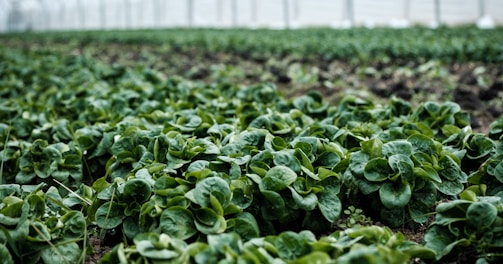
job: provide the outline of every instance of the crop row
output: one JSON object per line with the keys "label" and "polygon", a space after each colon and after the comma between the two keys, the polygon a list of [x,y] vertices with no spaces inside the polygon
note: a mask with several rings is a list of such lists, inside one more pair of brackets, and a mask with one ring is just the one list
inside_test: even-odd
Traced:
{"label": "crop row", "polygon": [[481,30],[474,27],[446,28],[433,29],[416,27],[407,29],[393,29],[385,28],[369,29],[361,28],[346,30],[322,29],[305,29],[281,31],[264,29],[251,30],[247,29],[226,30],[208,29],[178,29],[127,31],[110,31],[105,34],[98,31],[76,32],[51,32],[24,34],[9,34],[0,36],[3,42],[12,39],[20,39],[29,43],[35,42],[48,44],[62,42],[80,45],[91,43],[98,45],[105,45],[109,43],[138,44],[161,44],[171,49],[179,51],[204,50],[208,54],[213,54],[219,52],[238,54],[245,57],[260,59],[276,56],[283,57],[288,55],[303,58],[315,58],[319,60],[329,60],[338,59],[354,61],[394,60],[404,60],[425,61],[433,59],[449,62],[456,61],[466,61],[499,62],[503,61],[502,29]]}
{"label": "crop row", "polygon": [[[272,83],[242,85],[221,81],[210,84],[176,77],[165,77],[148,67],[129,68],[100,63],[86,56],[63,56],[53,53],[9,50],[0,52],[0,150],[1,165],[0,176],[0,257],[8,262],[44,263],[82,261],[88,253],[89,237],[112,238],[116,232],[124,240],[102,259],[103,263],[164,261],[206,263],[223,260],[247,263],[307,263],[314,258],[327,263],[365,260],[384,263],[403,263],[417,257],[427,262],[436,260],[447,261],[458,258],[463,251],[474,252],[469,258],[490,261],[498,259],[503,243],[503,118],[493,122],[487,135],[471,131],[469,114],[453,103],[426,102],[414,108],[406,101],[395,99],[384,105],[353,97],[346,97],[336,105],[329,105],[317,91],[290,99],[283,98]],[[432,213],[436,215],[424,238],[424,244],[415,243],[386,227],[370,226],[336,230],[343,211],[350,206],[363,208],[366,214],[392,228],[427,224]]]}

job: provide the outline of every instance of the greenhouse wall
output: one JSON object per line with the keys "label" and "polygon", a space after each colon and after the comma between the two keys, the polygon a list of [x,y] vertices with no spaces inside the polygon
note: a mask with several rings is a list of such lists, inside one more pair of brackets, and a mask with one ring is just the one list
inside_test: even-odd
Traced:
{"label": "greenhouse wall", "polygon": [[250,27],[287,28],[321,26],[338,27],[363,26],[383,26],[402,27],[419,24],[429,26],[471,24],[477,23],[482,27],[490,27],[503,24],[503,0],[324,0],[0,0],[0,31],[23,31],[114,29],[186,27]]}

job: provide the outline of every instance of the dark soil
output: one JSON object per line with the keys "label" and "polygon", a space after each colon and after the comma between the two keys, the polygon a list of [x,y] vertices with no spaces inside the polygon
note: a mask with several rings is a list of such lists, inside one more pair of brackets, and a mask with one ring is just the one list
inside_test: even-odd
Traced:
{"label": "dark soil", "polygon": [[91,246],[93,250],[91,254],[87,256],[87,258],[85,262],[87,264],[94,264],[99,263],[99,260],[107,253],[111,250],[114,245],[110,245],[103,240],[98,237],[91,236],[90,238],[89,236],[89,243]]}

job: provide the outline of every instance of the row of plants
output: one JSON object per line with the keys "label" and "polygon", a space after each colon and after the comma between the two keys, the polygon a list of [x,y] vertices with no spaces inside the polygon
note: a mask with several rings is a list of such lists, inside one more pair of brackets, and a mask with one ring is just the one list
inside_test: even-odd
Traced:
{"label": "row of plants", "polygon": [[[448,261],[467,252],[469,260],[496,261],[502,246],[503,118],[493,122],[488,135],[471,130],[469,114],[453,103],[426,102],[416,108],[399,98],[381,105],[349,95],[336,105],[329,105],[317,91],[286,100],[271,83],[240,85],[224,81],[208,83],[173,77],[167,78],[148,67],[129,68],[104,64],[84,56],[62,57],[59,53],[0,50],[0,110],[0,199],[0,256],[8,262],[42,263],[83,261],[90,251],[89,236],[97,236],[106,240],[118,234],[122,239],[111,252],[102,258],[102,263],[170,261],[204,263],[221,261],[255,263],[307,263],[315,258],[325,263],[362,261],[388,263],[402,263],[418,258],[425,262]],[[357,226],[347,229],[340,224],[342,211],[360,207],[374,220],[393,228],[426,224],[430,215],[436,215],[425,236],[423,246],[386,227]]]}
{"label": "row of plants", "polygon": [[[323,58],[321,53],[301,54],[293,51],[278,55],[269,55],[261,58],[250,56],[251,52],[241,53],[225,47],[225,41],[230,33],[225,30],[220,36],[223,40],[210,53],[204,41],[183,41],[184,45],[176,48],[167,41],[158,43],[147,38],[142,42],[134,41],[133,36],[147,34],[143,31],[128,32],[118,31],[105,33],[89,32],[88,38],[84,38],[85,32],[75,32],[67,34],[62,32],[48,33],[58,35],[58,41],[43,41],[49,36],[45,34],[8,35],[3,42],[5,47],[35,49],[65,54],[91,56],[104,63],[115,64],[114,71],[119,72],[124,71],[124,67],[136,67],[140,65],[156,70],[166,76],[181,76],[193,80],[201,80],[207,82],[229,82],[247,85],[266,82],[274,82],[284,96],[288,98],[303,94],[310,90],[319,90],[328,103],[337,103],[347,93],[385,103],[394,95],[409,101],[417,108],[416,102],[434,101],[438,102],[453,101],[459,104],[464,109],[470,111],[472,126],[477,131],[488,132],[489,124],[503,113],[503,103],[501,94],[503,90],[503,73],[499,64],[467,57],[466,60],[456,59],[448,62],[440,56],[389,57],[372,55],[366,61],[353,54],[349,59],[335,60],[331,58]],[[174,38],[183,38],[188,35],[198,38],[204,38],[206,34],[218,33],[210,30],[149,31],[158,38],[167,34]],[[461,34],[466,28],[448,29],[459,34],[460,40],[469,43],[475,43],[469,38],[460,38],[471,34]],[[272,31],[271,34],[278,34],[273,39],[279,43],[288,39],[284,31]],[[323,43],[325,34],[311,34],[312,42]],[[91,37],[111,39],[115,36],[125,41],[99,41],[93,42]],[[243,43],[253,43],[253,34],[242,35]],[[498,47],[498,41],[481,41],[476,43]],[[372,35],[375,39],[382,33],[370,31],[364,34]],[[485,34],[483,30],[468,29],[476,34]],[[257,45],[257,49],[267,49],[267,45]],[[330,47],[337,53],[336,41]],[[398,32],[388,30],[390,37]],[[430,45],[413,50],[425,50]],[[427,29],[433,34],[438,31]],[[300,34],[298,30],[290,34]],[[268,54],[264,50],[258,54]],[[283,46],[277,44],[278,50]],[[327,31],[336,34],[338,31]],[[388,37],[387,41],[395,38]],[[489,56],[493,60],[494,56]]]}
{"label": "row of plants", "polygon": [[207,54],[213,54],[219,52],[232,53],[257,59],[290,55],[302,58],[313,57],[323,60],[330,60],[337,59],[358,61],[385,60],[428,60],[435,59],[448,62],[461,61],[501,62],[503,60],[501,43],[502,39],[501,28],[481,30],[473,26],[434,29],[419,27],[401,29],[379,28],[370,29],[364,28],[343,29],[315,28],[293,30],[249,29],[227,29],[223,30],[213,29],[164,29],[160,30],[110,31],[105,34],[99,31],[73,32],[49,32],[25,34],[21,33],[11,33],[0,36],[1,40],[20,39],[30,42],[34,41],[48,45],[59,42],[77,44],[96,43],[100,45],[106,45],[110,43],[147,44],[162,44],[166,48],[178,51],[189,51],[203,48]]}

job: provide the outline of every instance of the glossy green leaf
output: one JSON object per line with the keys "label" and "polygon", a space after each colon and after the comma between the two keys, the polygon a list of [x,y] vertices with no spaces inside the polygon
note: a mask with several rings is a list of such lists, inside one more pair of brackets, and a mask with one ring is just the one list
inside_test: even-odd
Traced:
{"label": "glossy green leaf", "polygon": [[273,191],[280,191],[287,188],[289,186],[297,179],[297,174],[293,170],[288,167],[284,166],[275,166],[268,171],[265,176],[260,183],[259,186],[262,191],[268,190]]}
{"label": "glossy green leaf", "polygon": [[499,182],[503,183],[503,161],[500,161],[495,167],[493,172],[494,176]]}
{"label": "glossy green leaf", "polygon": [[264,218],[268,220],[273,220],[282,218],[286,213],[286,209],[285,202],[281,195],[280,195],[276,192],[265,190],[267,191],[261,191],[262,196],[266,199],[265,200],[263,204],[261,204],[261,211]]}
{"label": "glossy green leaf", "polygon": [[475,202],[469,205],[466,212],[467,223],[475,227],[480,228],[485,227],[489,227],[493,224],[496,219],[498,212],[497,208],[493,205],[489,203],[483,202]]}
{"label": "glossy green leaf", "polygon": [[294,150],[288,149],[286,150],[278,151],[273,153],[273,161],[276,166],[282,166],[287,167],[296,172],[300,172],[301,168],[301,164],[298,159],[294,156]]}
{"label": "glossy green leaf", "polygon": [[54,248],[55,247],[49,247],[41,250],[40,254],[42,259],[44,263],[77,263],[80,258],[82,253],[82,249],[77,245],[79,244],[75,243],[65,243],[58,245]]}
{"label": "glossy green leaf", "polygon": [[407,205],[411,198],[412,192],[411,188],[409,184],[399,183],[384,183],[379,190],[379,196],[382,203],[386,208],[393,209],[402,208]]}
{"label": "glossy green leaf", "polygon": [[86,220],[84,216],[81,212],[77,211],[72,211],[67,213],[61,217],[61,220],[64,226],[63,227],[62,233],[65,238],[78,238],[82,237],[85,233],[87,226]]}
{"label": "glossy green leaf", "polygon": [[349,168],[351,172],[357,175],[362,175],[363,177],[364,171],[366,166],[369,161],[369,155],[360,151],[356,151],[356,152],[351,153],[350,160]]}
{"label": "glossy green leaf", "polygon": [[167,261],[171,261],[175,258],[182,254],[181,247],[186,245],[182,242],[168,236],[169,235],[163,234],[148,233],[146,234],[142,234],[136,237],[134,240],[138,253],[145,257],[158,261],[162,260]]}
{"label": "glossy green leaf", "polygon": [[495,143],[489,138],[486,136],[482,134],[474,134],[469,140],[467,143],[468,152],[467,153],[467,157],[473,159],[479,159],[485,157],[489,155],[493,152],[495,147]]}
{"label": "glossy green leaf", "polygon": [[378,158],[382,157],[383,153],[383,143],[379,138],[375,138],[370,140],[361,142],[361,147],[362,151],[368,154],[371,159]]}
{"label": "glossy green leaf", "polygon": [[184,240],[191,237],[197,233],[194,222],[194,218],[191,212],[187,209],[183,207],[178,206],[174,206],[163,210],[163,211],[160,217],[160,221],[159,226],[163,233],[165,233],[175,238]]}
{"label": "glossy green leaf", "polygon": [[406,140],[411,143],[412,147],[412,150],[415,152],[419,151],[425,153],[429,155],[434,155],[432,154],[436,153],[436,149],[434,141],[430,138],[424,135],[420,134],[415,134],[410,136],[410,137]]}
{"label": "glossy green leaf", "polygon": [[218,199],[223,208],[227,207],[232,199],[231,195],[232,195],[229,185],[226,181],[221,178],[217,177],[208,177],[197,183],[195,188],[186,193],[186,197],[195,203],[201,206],[207,207],[211,206],[210,194]]}
{"label": "glossy green leaf", "polygon": [[435,169],[432,166],[428,165],[423,165],[420,167],[414,167],[413,170],[414,176],[419,177],[427,181],[433,181],[438,183],[442,183],[442,181],[439,175]]}
{"label": "glossy green leaf", "polygon": [[237,214],[234,218],[227,220],[227,232],[236,232],[239,236],[245,240],[248,240],[254,238],[259,237],[260,233],[259,226],[254,216],[247,212]]}
{"label": "glossy green leaf", "polygon": [[11,254],[10,253],[7,247],[6,247],[4,243],[0,244],[0,259],[6,264],[14,264],[14,261]]}
{"label": "glossy green leaf", "polygon": [[288,188],[290,189],[292,196],[293,200],[294,200],[297,207],[304,210],[309,211],[313,210],[316,207],[318,200],[317,196],[313,193],[309,193],[306,195],[302,195],[298,193],[297,192],[294,188],[290,187]]}
{"label": "glossy green leaf", "polygon": [[116,203],[106,202],[99,207],[96,212],[95,215],[96,222],[99,227],[107,229],[111,229],[116,227],[120,225],[125,217],[124,208]]}
{"label": "glossy green leaf", "polygon": [[408,181],[412,182],[413,178],[414,163],[413,162],[408,156],[401,154],[395,154],[388,157],[388,163],[390,167],[395,173],[399,173],[402,177],[404,179]]}
{"label": "glossy green leaf", "polygon": [[333,223],[338,219],[341,213],[342,209],[342,204],[338,196],[337,197],[337,192],[330,188],[323,191],[318,194],[318,206],[321,212],[324,217],[328,222]]}
{"label": "glossy green leaf", "polygon": [[425,246],[433,249],[436,253],[436,259],[439,260],[443,257],[449,254],[454,248],[458,246],[465,247],[470,245],[470,241],[466,238],[462,238],[458,239],[446,229],[441,227],[442,226],[433,225],[427,231],[424,238],[425,242]]}
{"label": "glossy green leaf", "polygon": [[299,234],[289,231],[287,231],[280,234],[275,241],[275,245],[278,251],[278,256],[285,260],[293,260],[298,258],[304,255],[310,251],[309,244]]}
{"label": "glossy green leaf", "polygon": [[392,156],[390,155],[401,154],[407,156],[413,155],[412,154],[412,145],[409,141],[401,140],[396,140],[398,141],[393,141],[383,144],[382,149],[382,154],[387,157]]}
{"label": "glossy green leaf", "polygon": [[211,209],[207,208],[200,208],[194,212],[194,216],[197,221],[194,222],[197,230],[202,233],[207,235],[212,234],[216,234],[221,233],[225,231],[227,227],[227,223],[224,217],[219,215]]}
{"label": "glossy green leaf", "polygon": [[383,158],[374,158],[369,161],[365,166],[364,171],[364,177],[368,180],[374,182],[381,182],[386,180],[391,172],[388,164],[388,160],[387,160]]}
{"label": "glossy green leaf", "polygon": [[138,203],[142,203],[146,201],[150,198],[152,192],[152,188],[150,184],[145,180],[140,178],[129,180],[124,184],[121,194],[121,199],[129,203],[134,201]]}
{"label": "glossy green leaf", "polygon": [[457,195],[463,191],[464,187],[463,183],[462,183],[458,181],[449,181],[445,180],[440,183],[436,182],[433,182],[438,191],[439,191],[444,194],[449,195]]}

